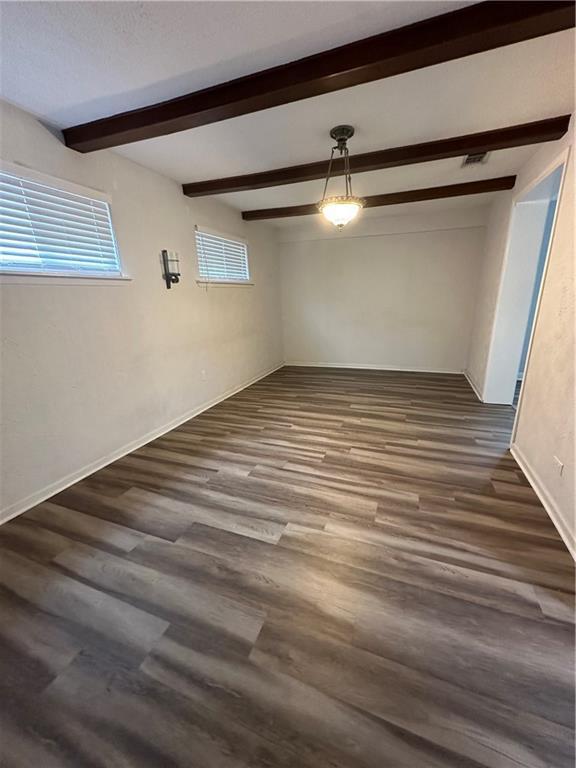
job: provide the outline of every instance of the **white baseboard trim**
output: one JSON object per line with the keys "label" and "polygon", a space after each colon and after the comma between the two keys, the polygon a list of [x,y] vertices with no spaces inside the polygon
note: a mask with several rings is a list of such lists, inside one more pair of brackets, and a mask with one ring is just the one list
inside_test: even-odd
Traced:
{"label": "white baseboard trim", "polygon": [[463,375],[463,370],[425,368],[401,366],[386,366],[369,364],[339,363],[333,362],[285,361],[284,366],[311,367],[374,370],[406,372],[425,373],[454,374]]}
{"label": "white baseboard trim", "polygon": [[468,371],[464,371],[464,375],[480,402],[484,402],[478,387]]}
{"label": "white baseboard trim", "polygon": [[563,518],[556,504],[535,471],[530,465],[528,461],[518,445],[513,443],[510,447],[511,453],[524,473],[530,484],[537,495],[561,537],[574,560],[576,560],[576,537],[573,531],[570,530],[569,526]]}
{"label": "white baseboard trim", "polygon": [[185,422],[269,375],[283,367],[285,363],[282,363],[198,406],[159,428],[155,429],[101,458],[73,472],[38,491],[0,511],[0,525],[19,515],[88,476],[177,427]]}

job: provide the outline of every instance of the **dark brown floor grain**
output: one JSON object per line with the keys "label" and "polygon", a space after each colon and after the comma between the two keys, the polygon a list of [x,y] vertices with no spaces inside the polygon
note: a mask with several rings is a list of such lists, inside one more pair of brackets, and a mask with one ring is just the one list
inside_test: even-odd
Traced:
{"label": "dark brown floor grain", "polygon": [[461,376],[286,367],[0,528],[0,691],[2,695],[0,763],[5,768],[532,768],[573,768],[574,565],[550,520],[507,449],[514,408],[482,405]]}

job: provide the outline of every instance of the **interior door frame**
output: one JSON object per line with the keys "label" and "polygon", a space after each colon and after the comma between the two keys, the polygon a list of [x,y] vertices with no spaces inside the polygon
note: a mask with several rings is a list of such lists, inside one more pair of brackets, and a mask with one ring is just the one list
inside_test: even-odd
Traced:
{"label": "interior door frame", "polygon": [[512,201],[512,207],[506,252],[509,253],[512,235],[512,220],[515,208],[522,198],[559,167],[563,166],[558,192],[557,202],[546,252],[545,261],[539,288],[537,302],[531,329],[523,376],[512,430],[510,438],[510,447],[514,444],[520,416],[526,379],[529,372],[530,361],[534,337],[540,313],[542,297],[550,262],[550,255],[556,232],[557,223],[572,147],[568,146],[557,155],[536,178],[532,180],[515,195]]}

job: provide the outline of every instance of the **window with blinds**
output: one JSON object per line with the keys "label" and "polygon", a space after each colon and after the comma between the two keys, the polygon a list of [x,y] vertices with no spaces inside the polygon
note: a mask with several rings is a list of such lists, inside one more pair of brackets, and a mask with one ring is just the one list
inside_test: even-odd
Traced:
{"label": "window with blinds", "polygon": [[0,171],[0,272],[52,275],[63,275],[117,277],[121,276],[121,267],[113,231],[108,202],[73,193]]}
{"label": "window with blinds", "polygon": [[250,278],[249,273],[247,245],[242,242],[196,230],[196,237],[197,253],[200,279],[209,282],[226,282],[237,283],[248,282]]}

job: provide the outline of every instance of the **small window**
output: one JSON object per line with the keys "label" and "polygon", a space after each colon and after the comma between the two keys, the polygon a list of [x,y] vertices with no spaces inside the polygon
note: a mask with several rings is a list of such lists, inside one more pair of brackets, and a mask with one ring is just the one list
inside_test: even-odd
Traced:
{"label": "small window", "polygon": [[109,204],[104,200],[96,199],[0,171],[0,273],[113,277],[121,277],[121,269],[111,221]]}
{"label": "small window", "polygon": [[203,232],[196,230],[196,241],[199,271],[201,281],[212,282],[246,283],[250,280],[248,262],[247,245],[242,242]]}

